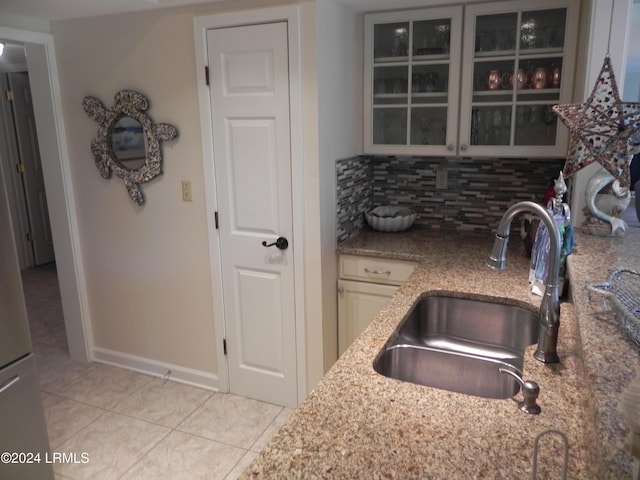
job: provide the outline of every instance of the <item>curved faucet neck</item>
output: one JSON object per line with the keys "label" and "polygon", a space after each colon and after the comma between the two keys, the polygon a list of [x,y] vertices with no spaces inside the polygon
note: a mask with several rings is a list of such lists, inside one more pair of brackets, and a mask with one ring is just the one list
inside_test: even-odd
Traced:
{"label": "curved faucet neck", "polygon": [[544,224],[549,234],[550,240],[549,263],[548,273],[546,281],[546,287],[552,286],[559,287],[559,271],[561,251],[561,243],[560,232],[552,216],[547,210],[537,203],[529,201],[524,201],[512,205],[505,213],[500,221],[496,236],[504,238],[508,238],[510,233],[510,227],[513,220],[518,213],[528,212],[536,214]]}
{"label": "curved faucet neck", "polygon": [[504,214],[499,224],[493,248],[487,263],[490,267],[504,269],[506,265],[506,254],[511,224],[515,216],[520,213],[527,212],[536,214],[544,224],[549,234],[550,242],[549,259],[545,289],[541,303],[539,317],[540,329],[537,348],[534,354],[535,358],[546,363],[555,363],[559,361],[556,349],[559,325],[559,271],[562,245],[560,231],[551,213],[537,203],[526,201],[513,204]]}

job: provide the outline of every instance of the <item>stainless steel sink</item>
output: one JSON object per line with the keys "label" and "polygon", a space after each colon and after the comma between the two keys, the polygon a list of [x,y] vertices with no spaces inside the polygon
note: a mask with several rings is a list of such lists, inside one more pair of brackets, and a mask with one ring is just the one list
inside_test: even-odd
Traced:
{"label": "stainless steel sink", "polygon": [[489,398],[509,398],[516,394],[520,387],[514,377],[498,370],[502,368],[521,374],[524,362],[524,348],[537,342],[538,330],[538,316],[536,312],[514,305],[504,305],[488,297],[477,299],[465,299],[442,294],[427,294],[417,302],[398,326],[374,361],[374,369],[379,373],[388,377],[446,390]]}

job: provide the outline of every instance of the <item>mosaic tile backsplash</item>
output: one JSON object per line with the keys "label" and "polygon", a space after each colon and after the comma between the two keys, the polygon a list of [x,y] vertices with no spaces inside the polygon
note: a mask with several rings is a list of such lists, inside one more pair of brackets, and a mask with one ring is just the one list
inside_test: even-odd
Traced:
{"label": "mosaic tile backsplash", "polygon": [[337,185],[337,240],[338,244],[347,240],[360,231],[366,224],[364,212],[371,210],[373,206],[374,177],[373,172],[373,163],[371,157],[360,156],[336,161]]}
{"label": "mosaic tile backsplash", "polygon": [[[394,205],[411,207],[419,214],[415,225],[436,229],[484,232],[494,232],[505,210],[514,203],[524,200],[542,201],[543,195],[551,180],[555,178],[563,167],[565,159],[557,159],[453,158],[383,156],[360,156],[337,161],[337,242],[343,243],[365,226],[364,212],[378,205]],[[448,188],[441,190],[436,189],[436,172],[439,168],[446,170],[448,177]]]}

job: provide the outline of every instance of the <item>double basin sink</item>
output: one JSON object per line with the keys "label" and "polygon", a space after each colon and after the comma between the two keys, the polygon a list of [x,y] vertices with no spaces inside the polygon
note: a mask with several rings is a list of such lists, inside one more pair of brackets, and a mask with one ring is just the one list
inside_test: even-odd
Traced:
{"label": "double basin sink", "polygon": [[374,361],[374,369],[384,376],[440,389],[488,398],[504,399],[512,397],[519,391],[520,385],[513,375],[505,374],[504,369],[521,377],[524,363],[524,349],[538,341],[538,314],[521,306],[504,304],[491,297],[459,298],[449,294],[427,293],[417,301],[388,340]]}

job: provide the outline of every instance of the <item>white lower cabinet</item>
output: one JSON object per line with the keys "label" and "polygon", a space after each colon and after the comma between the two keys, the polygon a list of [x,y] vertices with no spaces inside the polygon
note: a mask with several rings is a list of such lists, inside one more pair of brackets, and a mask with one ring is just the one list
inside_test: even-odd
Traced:
{"label": "white lower cabinet", "polygon": [[340,356],[369,324],[400,286],[412,273],[416,265],[414,262],[350,255],[341,255],[339,260],[338,301],[338,347]]}
{"label": "white lower cabinet", "polygon": [[368,325],[399,287],[398,286],[340,280],[338,280],[338,314],[339,324],[338,339],[339,355],[341,355]]}

